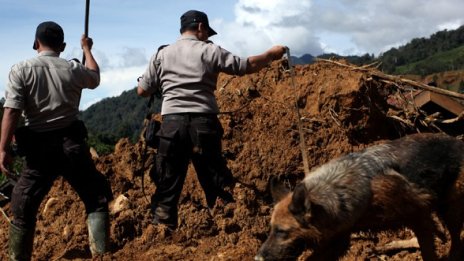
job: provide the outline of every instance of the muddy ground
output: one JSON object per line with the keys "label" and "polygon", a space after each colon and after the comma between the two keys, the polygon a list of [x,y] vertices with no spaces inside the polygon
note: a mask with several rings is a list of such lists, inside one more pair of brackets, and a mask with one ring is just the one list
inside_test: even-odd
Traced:
{"label": "muddy ground", "polygon": [[[226,206],[213,217],[209,216],[203,194],[195,175],[194,169],[190,169],[179,204],[179,228],[170,238],[156,232],[151,223],[148,200],[143,194],[141,178],[135,175],[141,166],[142,141],[132,145],[127,139],[120,140],[113,154],[96,158],[97,167],[111,182],[115,198],[111,205],[111,240],[112,251],[104,260],[251,260],[268,234],[270,214],[273,206],[268,189],[269,177],[282,176],[291,187],[304,176],[303,166],[299,142],[297,106],[303,128],[309,167],[315,167],[342,154],[359,150],[383,140],[396,138],[418,130],[414,128],[408,128],[390,117],[392,106],[387,103],[388,99],[396,90],[395,85],[375,78],[362,70],[354,70],[328,62],[320,62],[310,65],[296,67],[293,81],[285,61],[280,61],[256,74],[240,77],[221,75],[218,85],[217,96],[222,113],[219,117],[225,130],[223,146],[225,156],[237,182],[233,192],[236,202]],[[65,181],[59,179],[40,207],[33,253],[33,260],[90,260],[84,208],[76,194]],[[343,260],[420,260],[420,253],[416,248],[385,253],[376,252],[374,248],[396,239],[407,239],[413,237],[410,231],[406,229],[398,231],[388,231],[378,234],[353,234],[350,251]],[[7,260],[7,221],[3,216],[0,220],[0,260]],[[155,188],[146,174],[143,183],[147,196],[154,192]],[[436,242],[441,256],[446,253],[447,245]],[[9,214],[9,204],[3,209]],[[308,253],[304,253],[300,260],[304,260]],[[153,157],[150,150],[149,160]]]}

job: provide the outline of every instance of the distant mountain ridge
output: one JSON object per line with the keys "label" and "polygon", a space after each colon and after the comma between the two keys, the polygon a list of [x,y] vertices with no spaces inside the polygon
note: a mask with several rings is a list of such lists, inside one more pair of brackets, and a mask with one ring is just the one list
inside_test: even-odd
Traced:
{"label": "distant mountain ridge", "polygon": [[299,65],[306,64],[310,64],[314,62],[315,61],[315,57],[310,54],[305,54],[300,57],[292,56],[291,55],[291,60],[293,64],[297,64]]}

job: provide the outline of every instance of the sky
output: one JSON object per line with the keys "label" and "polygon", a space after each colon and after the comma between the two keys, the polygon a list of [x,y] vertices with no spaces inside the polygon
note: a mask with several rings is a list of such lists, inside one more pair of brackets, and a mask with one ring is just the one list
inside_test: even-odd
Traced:
{"label": "sky", "polygon": [[[124,91],[133,89],[136,85],[136,80],[146,69],[149,59],[160,45],[175,42],[179,37],[180,17],[184,12],[193,9],[207,13],[210,25],[218,34],[209,39],[238,56],[244,57],[262,53],[274,45],[284,45],[290,48],[291,55],[298,56],[305,54],[319,55],[332,52],[343,55],[361,55],[368,53],[377,56],[393,47],[398,47],[407,43],[414,38],[426,37],[440,30],[453,30],[464,24],[464,1],[458,0],[256,0],[90,0],[89,35],[94,41],[93,53],[101,68],[101,82],[99,88],[92,90],[85,89],[82,94],[80,109],[84,110],[104,98],[118,96]],[[60,56],[65,59],[82,58],[80,38],[84,32],[85,8],[85,0],[0,0],[0,47],[2,51],[0,62],[0,97],[4,97],[8,76],[11,66],[20,61],[31,58],[37,55],[32,46],[37,25],[44,21],[55,21],[63,27],[65,34],[66,49]]]}

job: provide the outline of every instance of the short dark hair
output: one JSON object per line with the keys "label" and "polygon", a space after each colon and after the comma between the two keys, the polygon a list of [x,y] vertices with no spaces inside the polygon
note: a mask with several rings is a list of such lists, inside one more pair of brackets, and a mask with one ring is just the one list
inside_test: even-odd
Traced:
{"label": "short dark hair", "polygon": [[[36,31],[35,39],[40,41],[42,44],[54,49],[57,48],[61,47],[61,46],[64,42],[64,34],[63,30],[60,25],[52,21],[47,21],[38,25]],[[36,50],[37,48],[34,40],[34,42],[33,49]]]}
{"label": "short dark hair", "polygon": [[180,32],[181,34],[185,32],[186,31],[196,30],[198,27],[199,23],[192,23],[187,25],[186,25],[182,27],[181,26]]}

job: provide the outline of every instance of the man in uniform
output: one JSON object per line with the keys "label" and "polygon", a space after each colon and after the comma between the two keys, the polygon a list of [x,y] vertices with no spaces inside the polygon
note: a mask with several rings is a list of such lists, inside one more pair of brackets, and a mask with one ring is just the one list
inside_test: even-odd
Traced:
{"label": "man in uniform", "polygon": [[219,73],[224,73],[234,75],[243,75],[256,72],[268,65],[272,61],[281,58],[287,49],[283,46],[275,46],[262,54],[245,58],[241,58],[207,40],[216,33],[209,25],[207,14],[199,11],[191,10],[183,14],[180,19],[181,25],[180,31],[181,36],[175,43],[160,49],[151,59],[146,71],[139,79],[137,93],[141,96],[147,97],[153,94],[159,87],[162,94],[162,123],[157,135],[159,144],[156,159],[156,166],[151,176],[156,186],[156,190],[151,201],[152,212],[154,216],[153,224],[164,224],[170,232],[178,226],[177,205],[185,179],[189,162],[191,159],[196,171],[198,179],[205,193],[207,204],[210,209],[214,207],[218,198],[227,203],[233,201],[232,195],[224,189],[233,184],[233,177],[222,155],[221,141],[223,133],[223,129],[217,117],[219,110],[214,93]]}
{"label": "man in uniform", "polygon": [[[56,22],[47,21],[38,25],[33,46],[39,56],[16,64],[11,69],[5,95],[4,113],[2,121],[0,145],[0,170],[7,175],[12,175],[10,168],[12,158],[9,147],[14,134],[18,147],[18,154],[25,156],[26,164],[12,192],[11,209],[14,219],[10,225],[9,236],[9,252],[10,260],[31,260],[37,212],[41,202],[51,188],[55,179],[62,174],[83,201],[86,209],[91,253],[95,256],[101,255],[109,249],[109,226],[108,203],[112,198],[111,188],[105,177],[96,170],[86,143],[87,131],[82,121],[78,120],[79,106],[82,88],[94,89],[99,85],[100,79],[99,67],[91,52],[93,43],[92,39],[82,36],[81,45],[87,62],[85,66],[74,60],[68,61],[59,57],[65,48],[63,29]],[[22,112],[25,123],[23,127],[16,128]]]}

